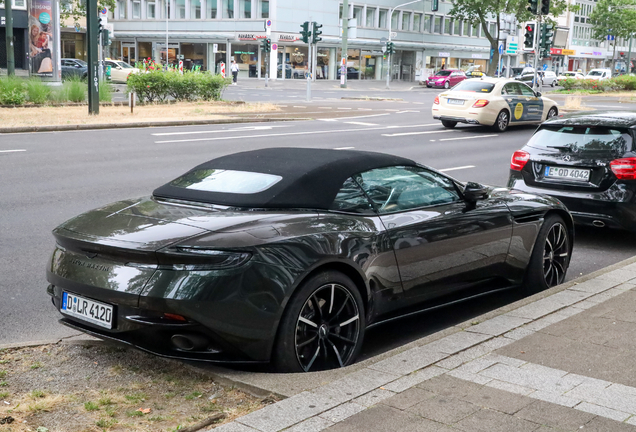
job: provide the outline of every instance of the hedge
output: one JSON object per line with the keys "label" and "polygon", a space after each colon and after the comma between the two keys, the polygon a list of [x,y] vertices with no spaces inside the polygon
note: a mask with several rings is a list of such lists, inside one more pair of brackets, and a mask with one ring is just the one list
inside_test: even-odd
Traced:
{"label": "hedge", "polygon": [[136,93],[140,101],[151,102],[163,101],[170,97],[178,101],[215,100],[220,100],[224,89],[231,83],[231,78],[224,78],[220,75],[214,75],[204,72],[187,71],[182,74],[173,70],[153,70],[149,69],[141,73],[129,75],[127,82],[127,91]]}
{"label": "hedge", "polygon": [[565,90],[576,90],[580,89],[587,90],[595,90],[601,92],[620,90],[636,90],[636,76],[626,75],[622,75],[606,80],[578,79],[569,78],[564,80],[560,83]]}
{"label": "hedge", "polygon": [[[34,77],[27,79],[19,77],[5,77],[0,77],[0,105],[12,105],[17,106],[29,104],[44,105],[51,103],[78,102],[81,103],[86,101],[87,95],[87,85],[86,81],[82,81],[78,78],[67,80],[58,86],[52,86]],[[99,91],[100,101],[110,100],[111,89],[109,85],[105,83],[100,83]]]}

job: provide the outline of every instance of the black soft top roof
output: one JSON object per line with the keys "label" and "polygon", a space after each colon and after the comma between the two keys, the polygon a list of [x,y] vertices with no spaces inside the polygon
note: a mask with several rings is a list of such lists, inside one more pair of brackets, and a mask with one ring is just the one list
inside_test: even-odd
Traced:
{"label": "black soft top roof", "polygon": [[636,125],[636,113],[628,111],[587,111],[552,117],[542,124],[546,126],[574,126],[578,125],[583,126],[597,126],[630,128]]}
{"label": "black soft top roof", "polygon": [[345,180],[355,174],[377,168],[391,166],[416,166],[415,162],[409,159],[381,153],[357,151],[303,148],[270,148],[232,154],[213,159],[194,168],[188,172],[204,169],[221,169],[262,173],[278,175],[282,177],[280,181],[264,191],[252,194],[235,194],[203,191],[178,187],[168,183],[156,189],[153,193],[154,197],[176,199],[239,207],[258,208],[296,208],[329,209]]}

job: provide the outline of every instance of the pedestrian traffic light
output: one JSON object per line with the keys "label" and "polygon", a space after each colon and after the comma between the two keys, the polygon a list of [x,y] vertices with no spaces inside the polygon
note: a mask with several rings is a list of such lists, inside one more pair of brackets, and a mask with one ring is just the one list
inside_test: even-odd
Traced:
{"label": "pedestrian traffic light", "polygon": [[307,21],[302,24],[301,25],[301,29],[302,29],[300,33],[302,36],[301,40],[305,43],[309,43],[309,39],[311,35],[311,32],[309,28],[310,24],[308,21]]}
{"label": "pedestrian traffic light", "polygon": [[539,14],[538,13],[538,0],[528,0],[529,5],[527,8],[528,11],[535,15]]}
{"label": "pedestrian traffic light", "polygon": [[271,39],[267,38],[262,40],[262,44],[261,47],[262,51],[263,51],[267,53],[271,51]]}
{"label": "pedestrian traffic light", "polygon": [[319,29],[323,27],[323,25],[316,22],[313,22],[312,37],[312,43],[316,44],[317,42],[322,41],[322,37],[318,37],[323,33]]}
{"label": "pedestrian traffic light", "polygon": [[388,42],[387,43],[387,52],[390,54],[394,54],[395,52],[394,43],[390,41]]}
{"label": "pedestrian traffic light", "polygon": [[550,6],[550,0],[541,0],[541,14],[543,15],[547,15],[549,14]]}
{"label": "pedestrian traffic light", "polygon": [[527,48],[533,48],[534,44],[535,32],[535,24],[526,24],[525,28],[524,43],[524,47]]}

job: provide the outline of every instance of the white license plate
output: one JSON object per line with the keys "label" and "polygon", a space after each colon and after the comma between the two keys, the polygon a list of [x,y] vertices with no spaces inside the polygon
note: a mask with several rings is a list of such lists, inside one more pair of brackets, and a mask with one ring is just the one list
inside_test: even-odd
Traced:
{"label": "white license plate", "polygon": [[463,105],[465,101],[460,99],[449,99],[451,98],[447,99],[447,103],[451,105]]}
{"label": "white license plate", "polygon": [[68,315],[73,316],[96,325],[111,329],[113,325],[113,306],[103,303],[88,299],[84,297],[69,293],[63,291],[62,296],[62,301],[61,312]]}
{"label": "white license plate", "polygon": [[566,179],[578,181],[589,181],[590,174],[590,170],[569,168],[553,167],[545,167],[545,178],[551,178]]}

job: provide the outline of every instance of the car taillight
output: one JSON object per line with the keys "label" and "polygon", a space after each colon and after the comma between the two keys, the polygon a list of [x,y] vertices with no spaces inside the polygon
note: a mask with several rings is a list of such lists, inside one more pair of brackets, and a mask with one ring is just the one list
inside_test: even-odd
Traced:
{"label": "car taillight", "polygon": [[480,99],[475,102],[472,107],[477,108],[483,107],[489,104],[489,101],[484,99]]}
{"label": "car taillight", "polygon": [[434,104],[438,104],[440,103],[439,98],[437,95],[434,100]]}
{"label": "car taillight", "polygon": [[516,150],[512,156],[510,165],[510,169],[520,171],[523,169],[530,157],[530,154],[522,150]]}
{"label": "car taillight", "polygon": [[618,179],[625,180],[632,180],[636,179],[636,158],[624,158],[620,159],[617,159],[610,162],[610,167],[612,171]]}

